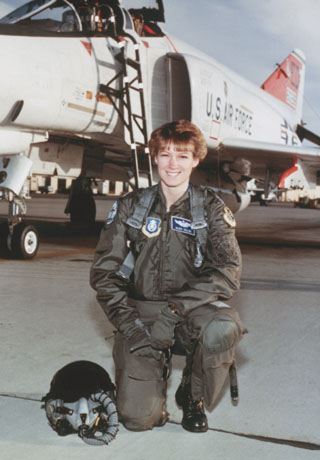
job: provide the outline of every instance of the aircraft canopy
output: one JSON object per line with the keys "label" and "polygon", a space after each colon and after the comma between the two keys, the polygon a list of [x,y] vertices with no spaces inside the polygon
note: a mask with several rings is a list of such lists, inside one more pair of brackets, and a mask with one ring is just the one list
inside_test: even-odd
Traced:
{"label": "aircraft canopy", "polygon": [[[81,5],[81,0],[69,0],[69,2],[63,2],[56,0],[32,0],[11,12],[4,17],[0,19],[0,23],[5,24],[14,24],[18,22],[31,17],[47,8],[59,6],[64,3],[67,7],[67,3],[72,4],[76,7]],[[134,14],[141,14],[146,21],[164,22],[164,9],[162,0],[120,0],[121,6]],[[108,4],[108,0],[105,0],[101,3]],[[119,0],[113,0],[114,3],[118,3]]]}

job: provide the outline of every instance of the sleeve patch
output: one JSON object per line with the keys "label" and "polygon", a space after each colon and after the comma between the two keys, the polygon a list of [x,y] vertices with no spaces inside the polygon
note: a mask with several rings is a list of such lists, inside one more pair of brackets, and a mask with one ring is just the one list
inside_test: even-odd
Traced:
{"label": "sleeve patch", "polygon": [[235,265],[240,265],[241,261],[241,256],[239,247],[235,239],[232,234],[226,234],[228,235],[221,236],[215,243],[213,247],[213,260],[219,265],[224,265],[228,264]]}
{"label": "sleeve patch", "polygon": [[228,207],[225,207],[224,210],[223,218],[226,223],[227,223],[229,227],[234,228],[236,227],[236,221],[232,212]]}

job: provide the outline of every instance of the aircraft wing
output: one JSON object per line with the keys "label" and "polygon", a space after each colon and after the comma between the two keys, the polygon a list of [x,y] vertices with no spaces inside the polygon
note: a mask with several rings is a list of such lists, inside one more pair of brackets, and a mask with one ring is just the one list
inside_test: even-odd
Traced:
{"label": "aircraft wing", "polygon": [[230,138],[224,140],[219,147],[219,153],[226,154],[236,157],[242,156],[252,162],[252,169],[256,168],[254,163],[259,164],[264,163],[271,167],[275,167],[276,169],[290,167],[297,158],[305,162],[306,162],[320,165],[320,148],[316,147],[289,146],[258,141],[254,141],[243,139]]}
{"label": "aircraft wing", "polygon": [[234,161],[238,159],[244,159],[250,162],[250,176],[259,179],[265,179],[267,170],[277,178],[274,182],[281,188],[293,188],[293,184],[297,184],[300,188],[313,187],[317,184],[317,172],[320,168],[320,147],[291,146],[244,139],[229,138],[222,141],[218,148],[218,153],[220,161],[227,159]]}

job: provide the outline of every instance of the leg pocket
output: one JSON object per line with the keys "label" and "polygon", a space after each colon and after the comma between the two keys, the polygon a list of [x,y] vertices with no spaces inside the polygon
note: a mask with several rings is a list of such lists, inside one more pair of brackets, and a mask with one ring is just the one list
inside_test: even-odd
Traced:
{"label": "leg pocket", "polygon": [[212,408],[221,393],[223,386],[228,376],[230,366],[234,359],[234,347],[228,350],[218,353],[209,352],[208,350],[204,348],[202,344],[198,345],[196,357],[201,364],[202,372],[202,377],[200,381],[197,381],[195,374],[194,376],[195,380],[191,383],[196,387],[197,383],[202,390],[205,402],[208,408]]}
{"label": "leg pocket", "polygon": [[119,419],[128,430],[138,431],[142,431],[150,429],[154,426],[165,424],[168,416],[166,410],[166,392],[167,382],[162,380],[164,362],[158,361],[152,358],[140,357],[129,352],[127,342],[121,333],[117,333],[113,352],[118,378],[116,383],[117,407],[119,415]]}
{"label": "leg pocket", "polygon": [[163,373],[166,359],[164,354],[161,360],[157,360],[151,357],[137,356],[134,353],[130,353],[128,343],[124,336],[121,333],[117,332],[115,336],[115,343],[113,351],[113,357],[115,364],[116,370],[125,370],[125,372],[130,378],[138,380],[144,380],[148,381],[152,380],[159,381],[163,380]]}

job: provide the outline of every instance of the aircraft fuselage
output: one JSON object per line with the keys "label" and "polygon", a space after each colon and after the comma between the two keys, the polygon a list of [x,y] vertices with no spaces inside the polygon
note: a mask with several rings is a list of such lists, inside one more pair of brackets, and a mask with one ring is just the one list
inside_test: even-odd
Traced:
{"label": "aircraft fuselage", "polygon": [[[121,65],[116,57],[119,53],[119,43],[109,37],[39,37],[2,35],[0,27],[0,58],[3,70],[0,75],[0,130],[13,129],[24,132],[58,134],[67,134],[71,136],[84,136],[107,145],[122,143],[124,138],[124,127],[108,97],[100,92],[100,85],[108,82],[120,71]],[[217,63],[207,56],[203,55],[177,40],[173,42],[166,37],[140,39],[140,48],[148,125],[149,131],[177,116],[189,118],[201,128],[207,140],[209,149],[215,149],[224,138],[233,137],[291,145],[299,145],[299,140],[292,127],[299,121],[295,113],[283,103]],[[174,94],[182,80],[183,84],[183,98]],[[5,142],[1,142],[0,153],[7,154]],[[117,88],[121,83],[115,79],[113,86]],[[131,45],[128,41],[125,46],[130,49]]]}

